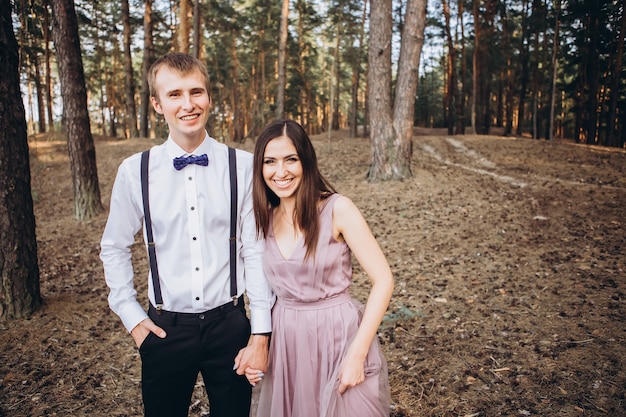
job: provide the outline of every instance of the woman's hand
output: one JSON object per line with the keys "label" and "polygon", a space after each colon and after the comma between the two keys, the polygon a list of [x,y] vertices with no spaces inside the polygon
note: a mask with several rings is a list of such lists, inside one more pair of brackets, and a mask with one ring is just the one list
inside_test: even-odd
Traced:
{"label": "woman's hand", "polygon": [[343,394],[348,388],[351,388],[361,383],[365,380],[364,361],[348,353],[342,363],[338,377],[339,379],[339,389],[338,387],[339,394]]}
{"label": "woman's hand", "polygon": [[256,369],[248,368],[245,371],[245,375],[251,385],[254,386],[259,382],[263,379],[262,378],[265,374],[261,371]]}

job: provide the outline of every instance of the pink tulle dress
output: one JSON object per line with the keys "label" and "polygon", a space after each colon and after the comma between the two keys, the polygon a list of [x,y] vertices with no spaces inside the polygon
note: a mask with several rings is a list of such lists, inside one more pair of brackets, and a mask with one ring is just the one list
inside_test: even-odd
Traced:
{"label": "pink tulle dress", "polygon": [[302,239],[288,260],[282,256],[274,236],[271,221],[266,241],[264,267],[266,275],[277,296],[277,301],[272,313],[273,329],[270,346],[269,369],[262,381],[257,417],[370,417],[389,416],[389,390],[387,366],[376,338],[370,347],[365,366],[365,381],[342,394],[338,394],[338,373],[342,360],[357,330],[362,317],[363,305],[349,296],[349,289],[352,275],[351,252],[347,245],[334,239],[332,231],[332,210],[338,194],[334,194],[323,203],[320,214],[320,234],[315,256],[304,261],[305,249]]}

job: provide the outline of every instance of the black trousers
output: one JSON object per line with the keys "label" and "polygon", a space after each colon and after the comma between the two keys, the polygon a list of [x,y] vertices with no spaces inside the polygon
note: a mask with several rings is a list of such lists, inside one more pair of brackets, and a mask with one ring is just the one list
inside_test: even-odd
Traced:
{"label": "black trousers", "polygon": [[139,350],[142,361],[142,393],[146,417],[186,417],[198,373],[202,374],[209,401],[211,417],[249,417],[251,397],[251,386],[245,377],[237,375],[233,369],[234,359],[241,348],[247,345],[250,333],[250,324],[245,312],[243,299],[240,299],[236,308],[232,302],[204,313],[193,314],[162,311],[159,316],[151,305],[148,313],[150,318],[168,334],[164,340],[151,333],[142,344]]}

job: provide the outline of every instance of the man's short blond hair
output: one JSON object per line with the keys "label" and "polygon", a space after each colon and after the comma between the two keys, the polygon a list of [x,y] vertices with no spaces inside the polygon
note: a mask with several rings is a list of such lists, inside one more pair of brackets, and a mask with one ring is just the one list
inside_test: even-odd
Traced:
{"label": "man's short blond hair", "polygon": [[172,52],[162,56],[153,63],[148,72],[149,94],[157,100],[159,99],[155,81],[157,72],[163,67],[167,67],[178,72],[182,75],[187,75],[197,70],[202,74],[205,79],[207,93],[210,97],[210,89],[209,76],[205,65],[198,59],[188,54],[177,52]]}

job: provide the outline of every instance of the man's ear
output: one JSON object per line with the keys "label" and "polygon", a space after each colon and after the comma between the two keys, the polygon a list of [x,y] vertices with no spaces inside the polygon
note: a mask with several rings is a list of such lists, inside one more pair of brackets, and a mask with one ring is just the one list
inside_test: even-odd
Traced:
{"label": "man's ear", "polygon": [[157,99],[153,96],[150,97],[152,105],[155,111],[160,114],[163,114],[163,112]]}

